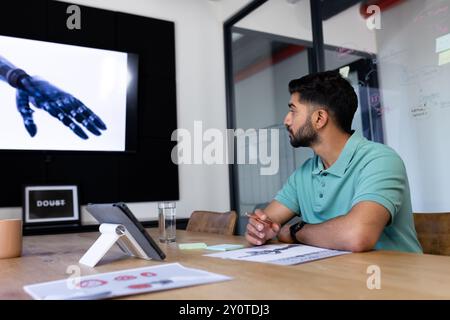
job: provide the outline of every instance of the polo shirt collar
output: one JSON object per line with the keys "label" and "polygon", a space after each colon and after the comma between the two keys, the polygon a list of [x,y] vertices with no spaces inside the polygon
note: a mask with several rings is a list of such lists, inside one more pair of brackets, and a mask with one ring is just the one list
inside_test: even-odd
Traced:
{"label": "polo shirt collar", "polygon": [[354,132],[350,137],[346,143],[338,158],[333,165],[328,168],[329,169],[324,170],[324,166],[322,161],[320,157],[316,155],[315,160],[315,168],[312,173],[316,175],[321,173],[322,171],[339,177],[343,176],[360,142],[364,139],[359,132]]}

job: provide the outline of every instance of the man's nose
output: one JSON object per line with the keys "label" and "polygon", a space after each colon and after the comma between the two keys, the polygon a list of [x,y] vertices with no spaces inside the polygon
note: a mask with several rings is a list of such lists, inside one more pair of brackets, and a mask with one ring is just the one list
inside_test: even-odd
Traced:
{"label": "man's nose", "polygon": [[291,122],[291,118],[289,113],[285,116],[284,120],[284,124],[286,127],[290,126]]}

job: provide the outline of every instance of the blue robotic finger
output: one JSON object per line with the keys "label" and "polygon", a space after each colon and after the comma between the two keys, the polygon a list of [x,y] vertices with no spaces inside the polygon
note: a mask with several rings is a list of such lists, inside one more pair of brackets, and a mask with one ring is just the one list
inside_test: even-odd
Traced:
{"label": "blue robotic finger", "polygon": [[86,118],[91,122],[97,127],[102,130],[107,130],[106,124],[95,114],[81,102],[78,99],[74,98],[75,102],[76,110],[77,114],[82,116]]}
{"label": "blue robotic finger", "polygon": [[52,102],[40,101],[35,99],[34,104],[37,104],[41,108],[47,111],[49,114],[58,119],[65,125],[71,129],[76,135],[87,141],[88,137],[81,127],[74,122],[72,120],[56,103]]}
{"label": "blue robotic finger", "polygon": [[70,95],[66,95],[61,102],[61,107],[64,111],[72,116],[76,121],[80,123],[85,127],[92,133],[97,136],[102,135],[98,128],[103,129],[97,125],[98,123],[94,121],[93,117],[87,117],[85,114],[78,112],[80,105],[84,105],[82,103]]}
{"label": "blue robotic finger", "polygon": [[16,97],[16,102],[17,108],[23,119],[24,124],[27,131],[31,137],[35,136],[37,132],[37,128],[34,122],[33,117],[33,113],[34,111],[30,108],[29,103],[29,99],[28,94],[24,91],[19,89],[17,92]]}

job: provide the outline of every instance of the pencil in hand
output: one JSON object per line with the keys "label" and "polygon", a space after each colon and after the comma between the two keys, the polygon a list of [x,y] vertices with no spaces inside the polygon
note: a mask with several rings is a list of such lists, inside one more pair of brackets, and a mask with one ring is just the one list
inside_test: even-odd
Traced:
{"label": "pencil in hand", "polygon": [[253,213],[251,214],[247,212],[245,212],[245,216],[249,217],[247,218],[252,218],[256,220],[261,223],[271,226],[274,222],[267,217],[267,214],[265,220],[261,220],[257,215]]}

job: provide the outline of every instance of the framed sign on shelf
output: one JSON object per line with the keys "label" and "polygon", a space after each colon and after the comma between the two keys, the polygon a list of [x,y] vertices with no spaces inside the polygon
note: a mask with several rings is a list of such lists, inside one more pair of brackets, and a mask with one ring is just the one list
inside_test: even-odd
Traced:
{"label": "framed sign on shelf", "polygon": [[24,186],[23,225],[25,229],[44,227],[48,227],[81,226],[81,220],[79,207],[78,188],[76,185],[41,185],[37,186]]}

